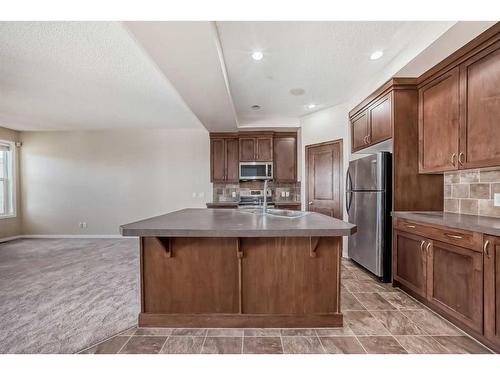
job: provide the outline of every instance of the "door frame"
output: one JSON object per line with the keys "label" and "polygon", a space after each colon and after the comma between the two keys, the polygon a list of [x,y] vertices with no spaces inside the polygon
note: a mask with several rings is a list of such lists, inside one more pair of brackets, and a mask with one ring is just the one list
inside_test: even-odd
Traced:
{"label": "door frame", "polygon": [[334,140],[328,141],[313,144],[305,145],[305,200],[305,210],[309,212],[309,201],[310,203],[309,194],[309,165],[308,167],[309,160],[308,151],[312,148],[336,144],[339,144],[340,150],[339,154],[340,156],[340,174],[341,178],[339,180],[339,211],[341,214],[340,220],[343,220],[344,214],[344,207],[343,203],[344,199],[344,172],[344,160],[343,139],[342,138]]}

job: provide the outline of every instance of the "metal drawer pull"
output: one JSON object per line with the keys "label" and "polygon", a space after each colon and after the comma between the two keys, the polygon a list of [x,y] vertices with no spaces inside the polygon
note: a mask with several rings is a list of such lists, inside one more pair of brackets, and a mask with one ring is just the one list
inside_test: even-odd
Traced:
{"label": "metal drawer pull", "polygon": [[458,160],[460,165],[463,165],[464,161],[462,160],[465,156],[463,152],[460,152],[459,155]]}
{"label": "metal drawer pull", "polygon": [[454,239],[463,239],[463,237],[458,235],[454,235],[446,233],[445,234],[446,236]]}
{"label": "metal drawer pull", "polygon": [[414,229],[415,228],[417,227],[415,225],[411,225],[407,224],[406,227]]}
{"label": "metal drawer pull", "polygon": [[483,247],[483,251],[484,255],[488,257],[489,258],[488,248],[489,244],[489,240],[486,240]]}

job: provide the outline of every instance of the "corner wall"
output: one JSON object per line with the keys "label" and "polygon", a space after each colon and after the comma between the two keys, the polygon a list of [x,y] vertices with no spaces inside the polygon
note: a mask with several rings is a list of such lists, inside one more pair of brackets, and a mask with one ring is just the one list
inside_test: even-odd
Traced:
{"label": "corner wall", "polygon": [[[189,207],[204,207],[207,200],[212,197],[209,173],[209,137],[206,129],[186,130],[154,130],[64,131],[48,132],[21,132],[23,145],[21,154],[23,233],[29,235],[58,235],[62,234],[85,235],[119,235],[119,225]],[[87,228],[80,228],[79,222],[87,222]]]}
{"label": "corner wall", "polygon": [[[17,149],[15,154],[16,154],[15,166],[16,192],[16,217],[10,218],[0,219],[0,239],[12,237],[22,234],[22,230],[21,225],[22,221],[21,214],[21,201],[20,186],[19,153],[19,149]],[[20,133],[16,131],[1,127],[0,128],[0,139],[9,141],[18,142],[20,139]]]}

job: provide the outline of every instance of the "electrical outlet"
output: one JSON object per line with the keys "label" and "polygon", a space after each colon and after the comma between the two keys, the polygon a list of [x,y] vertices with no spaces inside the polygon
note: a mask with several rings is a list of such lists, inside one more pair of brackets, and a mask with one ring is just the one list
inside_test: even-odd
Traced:
{"label": "electrical outlet", "polygon": [[281,193],[281,197],[283,197],[283,199],[286,195],[285,191],[282,191]]}
{"label": "electrical outlet", "polygon": [[205,195],[205,193],[203,192],[201,192],[197,195],[201,198],[203,198]]}
{"label": "electrical outlet", "polygon": [[500,207],[500,193],[495,193],[494,196],[494,206],[499,207]]}
{"label": "electrical outlet", "polygon": [[285,194],[287,198],[290,196],[290,192],[288,191],[286,191],[286,194]]}
{"label": "electrical outlet", "polygon": [[193,192],[192,194],[192,198],[196,198],[197,195],[196,192]]}
{"label": "electrical outlet", "polygon": [[86,229],[87,227],[87,223],[85,222],[79,222],[79,227],[82,229]]}

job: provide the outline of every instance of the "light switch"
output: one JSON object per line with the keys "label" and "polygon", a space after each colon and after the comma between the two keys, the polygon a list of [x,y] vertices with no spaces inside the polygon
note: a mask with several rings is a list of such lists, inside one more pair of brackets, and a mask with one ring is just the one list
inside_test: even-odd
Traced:
{"label": "light switch", "polygon": [[494,196],[494,206],[499,207],[500,207],[500,193],[495,193]]}

